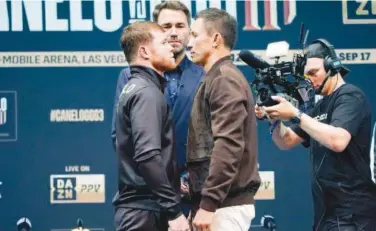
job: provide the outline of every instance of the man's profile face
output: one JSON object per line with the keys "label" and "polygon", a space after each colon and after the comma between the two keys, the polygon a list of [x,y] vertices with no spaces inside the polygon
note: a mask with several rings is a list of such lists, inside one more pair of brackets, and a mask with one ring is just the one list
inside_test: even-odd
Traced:
{"label": "man's profile face", "polygon": [[152,30],[153,41],[149,45],[151,53],[151,57],[150,59],[151,63],[155,69],[162,72],[171,70],[175,69],[177,65],[174,57],[173,50],[172,46],[168,43],[168,39],[166,34],[161,30]]}
{"label": "man's profile face", "polygon": [[162,9],[158,17],[157,23],[162,26],[163,30],[165,31],[168,36],[168,40],[169,44],[173,47],[173,52],[175,57],[185,51],[188,41],[189,37],[189,29],[188,20],[186,16],[183,11],[172,10],[168,9]]}
{"label": "man's profile face", "polygon": [[190,49],[190,53],[192,61],[197,64],[200,65],[204,66],[206,64],[209,57],[212,51],[212,39],[207,32],[204,24],[204,20],[201,18],[199,18],[192,23],[189,44],[188,42],[188,46]]}
{"label": "man's profile face", "polygon": [[[324,68],[324,59],[320,58],[308,58],[306,63],[304,72],[306,77],[310,79],[315,90],[319,89],[323,82],[326,76],[326,72]],[[322,91],[322,92],[326,92],[326,90],[327,86],[326,85]]]}

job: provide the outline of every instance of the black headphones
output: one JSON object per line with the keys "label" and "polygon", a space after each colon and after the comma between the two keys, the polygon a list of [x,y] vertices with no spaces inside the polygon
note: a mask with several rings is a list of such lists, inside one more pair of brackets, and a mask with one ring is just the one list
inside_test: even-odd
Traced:
{"label": "black headphones", "polygon": [[312,44],[317,43],[319,43],[326,47],[329,51],[329,56],[324,57],[324,68],[326,72],[331,71],[331,76],[333,76],[339,72],[342,66],[342,64],[340,60],[337,56],[334,49],[334,46],[324,39],[318,39],[314,41],[313,40]]}

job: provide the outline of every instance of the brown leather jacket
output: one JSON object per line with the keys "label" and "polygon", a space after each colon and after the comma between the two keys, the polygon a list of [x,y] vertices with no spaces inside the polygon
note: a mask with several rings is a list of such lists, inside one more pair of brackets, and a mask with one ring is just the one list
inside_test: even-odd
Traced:
{"label": "brown leather jacket", "polygon": [[193,103],[189,125],[187,149],[187,166],[189,174],[190,192],[193,204],[208,211],[214,211],[218,208],[253,203],[255,194],[259,188],[261,180],[258,171],[256,118],[254,111],[254,102],[249,83],[239,69],[232,63],[231,58],[227,56],[217,61],[209,71],[199,86]]}

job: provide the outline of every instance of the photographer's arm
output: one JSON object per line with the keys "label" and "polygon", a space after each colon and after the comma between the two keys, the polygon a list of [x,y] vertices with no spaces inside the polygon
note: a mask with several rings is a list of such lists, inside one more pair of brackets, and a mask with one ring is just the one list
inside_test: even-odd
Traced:
{"label": "photographer's arm", "polygon": [[[351,137],[350,131],[354,131],[353,127],[357,127],[355,122],[358,121],[356,117],[361,111],[362,103],[355,101],[360,100],[355,97],[347,97],[345,96],[338,100],[334,106],[332,119],[328,125],[320,122],[306,114],[302,115],[299,127],[310,137],[311,137],[329,149],[336,152],[342,152],[347,146],[350,141]],[[271,107],[265,108],[265,110],[271,118],[289,119],[297,115],[299,110],[293,106],[287,101],[280,97],[273,97],[273,99],[279,102],[279,104]],[[357,117],[361,118],[361,114]]]}
{"label": "photographer's arm", "polygon": [[287,127],[281,122],[279,122],[273,132],[272,138],[275,143],[278,147],[278,148],[282,150],[286,150],[290,149],[303,142],[305,140],[302,138],[294,132],[291,128]]}
{"label": "photographer's arm", "polygon": [[331,109],[332,113],[329,120],[325,122],[329,124],[325,124],[314,119],[306,115],[302,115],[300,127],[305,131],[313,138],[323,145],[335,152],[340,152],[344,151],[350,142],[352,136],[356,137],[360,129],[364,126],[369,126],[363,124],[368,115],[369,107],[365,98],[364,94],[355,88],[350,88],[346,89],[342,89],[340,93],[338,93],[334,104]]}
{"label": "photographer's arm", "polygon": [[272,138],[277,147],[282,150],[286,150],[290,149],[303,142],[306,141],[306,142],[302,145],[307,146],[307,142],[309,143],[309,138],[307,134],[296,126],[294,130],[286,126],[280,121],[276,119],[272,119],[265,110],[265,107],[259,107],[257,104],[255,107],[255,112],[257,117],[259,118],[263,118],[266,116],[270,124],[272,131]]}
{"label": "photographer's arm", "polygon": [[301,120],[300,127],[314,139],[329,149],[335,152],[342,152],[347,146],[351,140],[351,136],[349,132],[342,128],[322,123],[303,113]]}

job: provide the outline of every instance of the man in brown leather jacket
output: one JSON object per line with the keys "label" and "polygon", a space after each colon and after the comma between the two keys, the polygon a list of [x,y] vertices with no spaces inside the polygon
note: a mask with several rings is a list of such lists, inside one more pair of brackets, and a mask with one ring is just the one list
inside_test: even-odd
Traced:
{"label": "man in brown leather jacket", "polygon": [[191,38],[188,45],[191,49],[191,57],[193,62],[204,67],[206,75],[199,86],[192,108],[188,134],[187,155],[187,166],[189,174],[190,192],[193,205],[192,212],[193,224],[197,230],[227,231],[248,230],[255,213],[254,202],[254,196],[260,185],[260,177],[258,172],[256,116],[254,110],[254,102],[250,87],[245,77],[231,61],[231,50],[236,42],[237,24],[236,20],[226,12],[215,8],[210,8],[200,12],[191,28]]}

